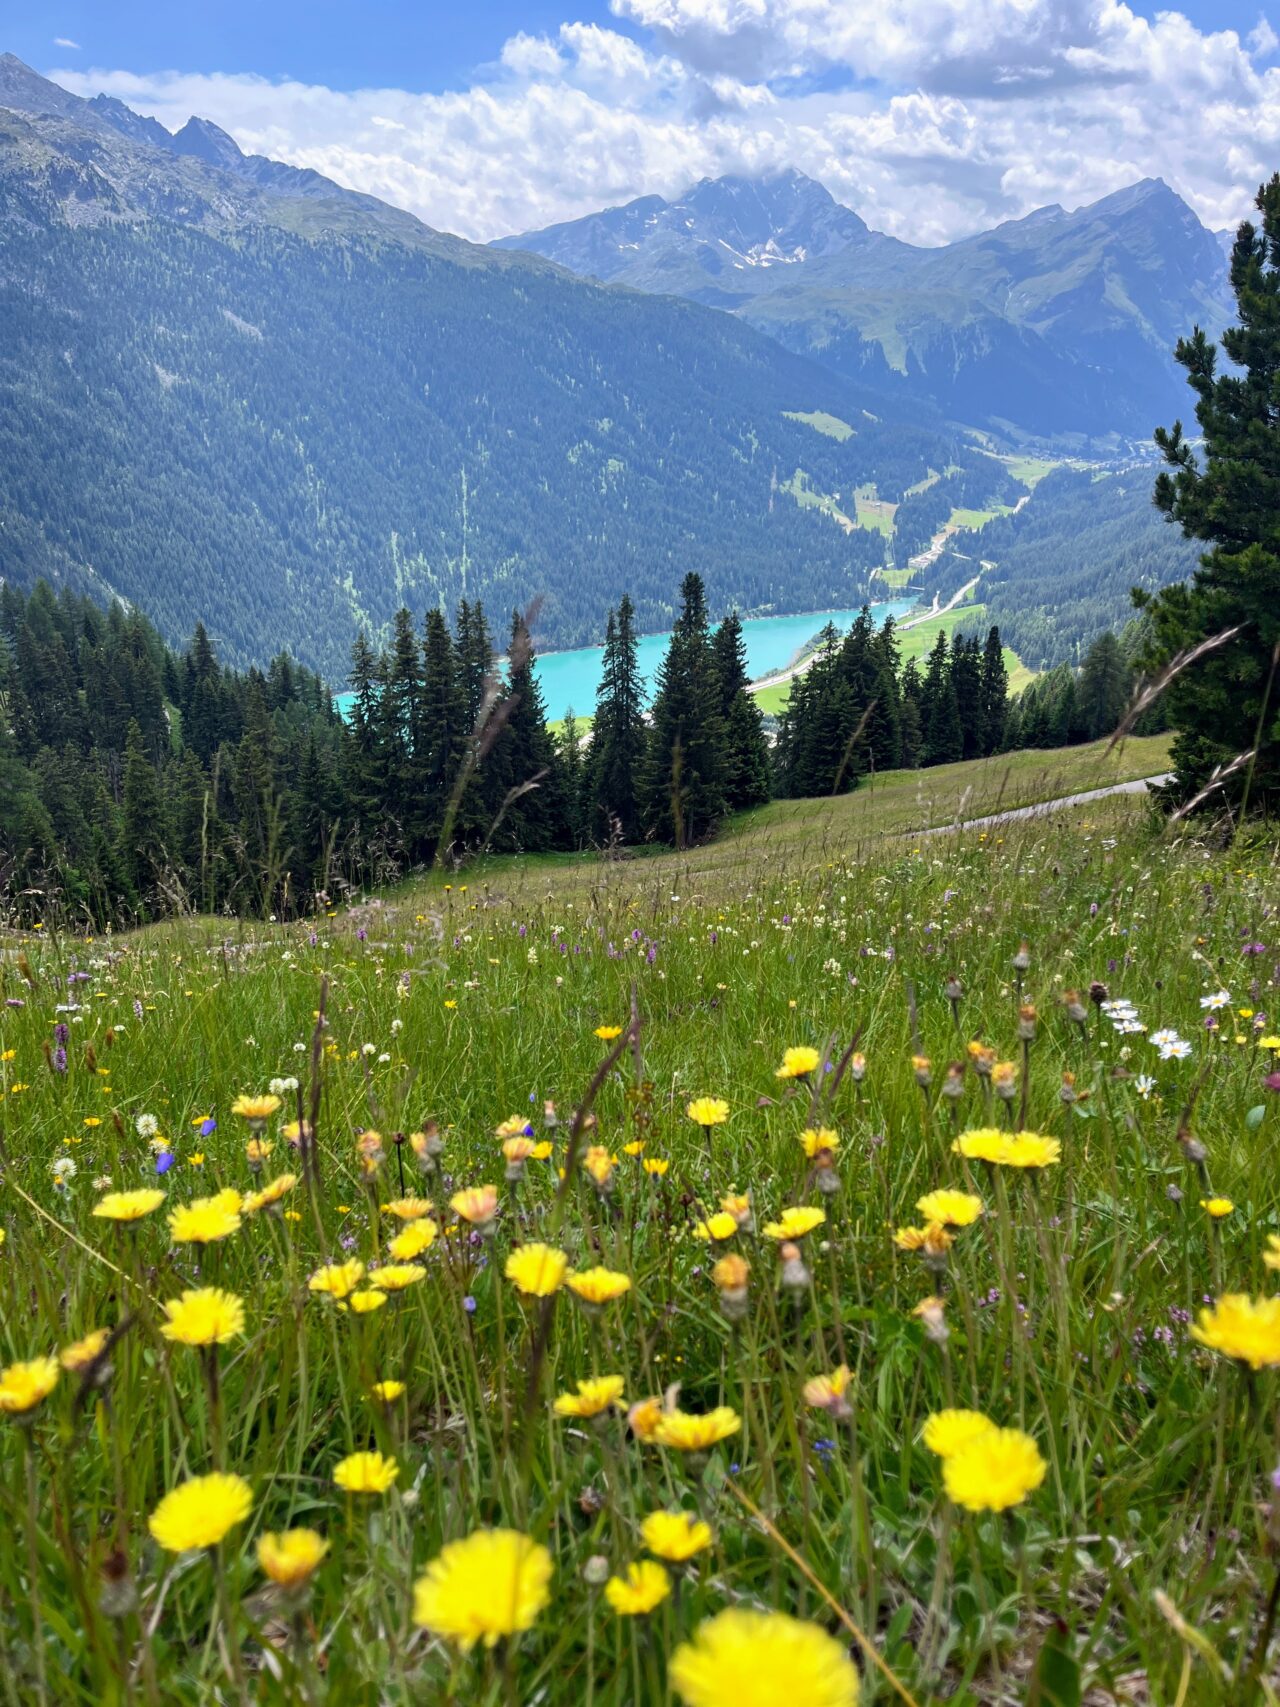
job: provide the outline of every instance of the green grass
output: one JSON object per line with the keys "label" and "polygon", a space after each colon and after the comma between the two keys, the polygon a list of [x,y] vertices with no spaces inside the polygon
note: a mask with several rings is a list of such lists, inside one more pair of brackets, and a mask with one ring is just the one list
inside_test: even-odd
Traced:
{"label": "green grass", "polygon": [[[1267,1698],[1247,1681],[1276,1567],[1269,1530],[1277,1374],[1245,1374],[1188,1332],[1207,1294],[1274,1292],[1263,1254],[1280,1224],[1279,1107],[1259,1040],[1277,1012],[1274,850],[1245,841],[1227,853],[1155,827],[1146,804],[1125,796],[1031,821],[924,838],[930,825],[1163,767],[1162,741],[881,778],[845,799],[764,807],[706,849],[629,859],[498,859],[292,925],[191,920],[100,943],[30,932],[3,962],[0,1332],[5,1364],[54,1352],[100,1326],[120,1334],[87,1383],[71,1373],[24,1420],[0,1419],[0,1673],[9,1702],[190,1704],[667,1703],[670,1655],[726,1606],[772,1607],[841,1635],[856,1624],[897,1683],[860,1658],[863,1703],[1025,1703],[1047,1639],[1056,1699],[1230,1705]],[[415,1625],[413,1585],[444,1547],[487,1525],[515,1528],[551,1553],[549,1592],[520,1640],[469,1653]],[[307,1108],[319,1071],[314,1173],[212,1245],[173,1244],[164,1216],[189,1198],[304,1171],[272,1115],[261,1173],[253,1173],[232,1098],[296,1073]],[[1033,1439],[1044,1477],[1006,1516],[958,1508],[921,1430],[944,1405],[973,1408]],[[702,1458],[638,1440],[613,1408],[594,1421],[555,1416],[551,1401],[591,1375],[617,1375],[629,1404],[673,1388],[687,1414],[729,1408],[737,1430]],[[399,1223],[382,1206],[415,1191],[434,1199],[437,1232],[408,1287],[362,1315],[307,1287],[326,1257],[378,1265]],[[624,1619],[594,1583],[642,1558],[641,1517],[664,1506],[700,1514],[714,1538],[652,1614]],[[165,1553],[147,1531],[164,1493],[219,1464],[248,1482],[252,1506],[215,1552]],[[535,1239],[627,1276],[630,1291],[593,1317],[565,1292],[542,1304],[502,1277],[512,1248]],[[985,1210],[933,1268],[891,1239],[935,1187],[975,1193]],[[244,1330],[206,1353],[163,1338],[164,1304],[213,1284],[244,1300]],[[320,1530],[332,1550],[300,1598],[267,1587],[254,1553],[261,1533],[295,1524]],[[953,1152],[955,1131],[1018,1122],[1060,1143],[1043,1172],[996,1171]],[[1008,1106],[966,1071],[955,1103],[942,1094],[947,1065],[980,1037],[1015,1067]],[[129,1229],[93,1218],[105,1175],[116,1189],[158,1183],[169,1201]],[[1087,998],[1079,1025],[1061,998],[1097,979],[1135,1003],[1148,1032],[1122,1036]],[[351,1450],[393,1456],[400,1473],[384,1494],[344,1495],[332,1472]],[[486,1181],[500,1188],[493,1238],[453,1230],[452,1191]],[[800,1241],[799,1275],[764,1231],[787,1205],[820,1205],[827,1221]],[[710,1249],[693,1225],[731,1192],[751,1194],[754,1225]],[[779,1080],[783,1049],[804,1044],[834,1064],[856,1043],[866,1071]],[[601,1192],[568,1142],[572,1111],[589,1105],[612,1178]],[[496,1126],[514,1115],[552,1148],[508,1182]],[[728,1250],[751,1264],[742,1317],[727,1319],[709,1269]],[[439,1121],[444,1174],[425,1173],[393,1137]],[[846,1415],[806,1403],[805,1383],[847,1364]],[[684,1107],[699,1094],[725,1098],[728,1120],[702,1133]],[[820,1178],[798,1136],[822,1124],[839,1140]],[[141,1114],[173,1141],[175,1163],[157,1182]],[[1163,1060],[1148,1033],[1164,1026],[1191,1040],[1189,1060]],[[494,1619],[507,1604],[490,1571],[476,1585],[475,1613]],[[930,1341],[915,1307],[942,1296],[947,1340]],[[384,1136],[366,1176],[354,1140],[371,1126]],[[1231,999],[1214,1034],[1200,1003],[1221,987]],[[611,1046],[595,1028],[628,1025],[634,1002],[641,1029]],[[52,1055],[55,1020],[69,1027],[66,1072]],[[1214,1222],[1199,1205],[1216,1193],[1235,1208]],[[406,1385],[387,1405],[369,1395],[386,1378]]]}
{"label": "green grass", "polygon": [[1056,460],[1026,456],[1011,456],[1003,459],[1013,477],[1032,490],[1048,474],[1061,464]]}
{"label": "green grass", "polygon": [[820,433],[843,443],[856,434],[856,430],[848,423],[824,411],[797,412],[783,411],[784,418],[792,420],[808,425]]}
{"label": "green grass", "polygon": [[914,572],[908,567],[902,568],[881,568],[876,571],[877,577],[890,587],[896,589],[901,589],[909,586],[916,577]]}
{"label": "green grass", "polygon": [[791,495],[801,509],[817,509],[849,529],[856,524],[842,511],[834,498],[813,488],[809,475],[804,470],[796,470],[792,477],[780,485],[780,490]]}
{"label": "green grass", "polygon": [[887,536],[892,536],[897,504],[877,499],[874,486],[864,486],[856,489],[854,496],[858,525],[870,529],[877,529]]}
{"label": "green grass", "polygon": [[999,504],[984,508],[953,508],[947,525],[954,529],[979,530],[993,519],[1013,513],[1013,507]]}

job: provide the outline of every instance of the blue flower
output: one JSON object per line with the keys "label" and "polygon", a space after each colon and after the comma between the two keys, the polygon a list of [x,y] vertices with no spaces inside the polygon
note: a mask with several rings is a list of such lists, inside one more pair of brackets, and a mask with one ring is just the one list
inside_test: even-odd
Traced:
{"label": "blue flower", "polygon": [[155,1170],[158,1175],[165,1175],[173,1165],[174,1159],[172,1152],[164,1151],[156,1155]]}

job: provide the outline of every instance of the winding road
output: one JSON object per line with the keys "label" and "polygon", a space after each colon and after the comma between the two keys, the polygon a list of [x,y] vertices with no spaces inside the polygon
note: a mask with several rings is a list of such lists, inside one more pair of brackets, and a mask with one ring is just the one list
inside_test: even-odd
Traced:
{"label": "winding road", "polygon": [[1111,796],[1143,793],[1170,780],[1172,773],[1163,773],[1149,778],[1141,778],[1056,798],[1046,801],[940,825],[903,833],[920,837],[941,835],[969,829],[982,829],[1050,814],[1059,810],[1087,804]]}

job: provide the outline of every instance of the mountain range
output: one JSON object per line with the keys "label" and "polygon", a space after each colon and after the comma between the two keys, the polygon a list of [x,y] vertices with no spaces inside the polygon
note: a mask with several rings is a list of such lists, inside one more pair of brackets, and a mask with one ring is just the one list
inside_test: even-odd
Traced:
{"label": "mountain range", "polygon": [[[702,184],[678,205],[654,199],[560,229],[547,255],[469,243],[314,173],[244,152],[224,130],[196,116],[175,133],[107,96],[83,101],[3,54],[0,76],[0,579],[28,588],[35,580],[137,604],[178,644],[202,621],[228,663],[260,664],[282,648],[339,682],[358,631],[384,641],[395,610],[483,598],[499,631],[513,607],[536,610],[535,641],[542,649],[599,642],[607,609],[628,589],[642,630],[668,628],[682,574],[699,570],[716,614],[847,608],[880,591],[898,504],[904,557],[950,516],[1012,509],[1036,478],[997,450],[1025,430],[973,431],[996,417],[961,406],[976,384],[1032,375],[1067,406],[1093,384],[1101,410],[1108,394],[1098,367],[1056,353],[1086,311],[1061,281],[1107,254],[1115,299],[1190,324],[1193,290],[1171,272],[1161,293],[1143,270],[1166,236],[1171,192],[1148,185],[1080,216],[1051,211],[949,251],[921,251],[876,233],[801,174]],[[938,333],[912,329],[899,368],[861,332],[819,339],[800,312],[826,270],[876,265],[905,282],[884,291],[886,326],[909,322],[908,301],[935,330],[949,298],[921,272],[964,250],[989,297],[1021,246],[1028,258],[1001,317],[956,318],[949,389],[933,359]],[[1149,506],[1137,505],[1122,522],[1150,585],[1185,571]],[[1080,518],[1048,482],[1026,512],[1036,540],[1074,536]],[[1046,658],[1078,644],[1084,617],[1065,630],[1050,610],[1033,637]],[[1162,391],[1158,420],[1186,407]]]}
{"label": "mountain range", "polygon": [[1149,440],[1152,425],[1186,409],[1185,378],[1172,359],[1173,345],[1197,322],[1216,335],[1231,317],[1225,258],[1231,238],[1209,231],[1163,180],[1147,179],[1073,212],[1054,205],[942,248],[917,247],[874,231],[812,179],[790,169],[764,178],[703,180],[672,203],[653,195],[573,221],[499,240],[497,248],[537,253],[580,274],[647,291],[676,294],[731,312],[781,343],[886,396],[932,406],[945,418],[993,433],[1008,443],[1035,439],[1064,448],[1112,447],[1127,439]]}
{"label": "mountain range", "polygon": [[[200,617],[229,661],[257,662],[287,643],[302,661],[340,679],[356,631],[385,635],[394,608],[482,596],[496,620],[539,599],[538,644],[564,646],[599,640],[607,608],[629,587],[645,629],[668,627],[682,573],[700,570],[715,609],[788,610],[857,604],[885,550],[879,533],[851,526],[809,496],[874,483],[892,498],[936,469],[963,462],[1006,475],[928,410],[886,407],[873,393],[709,307],[586,282],[542,259],[470,244],[320,177],[244,153],[217,126],[195,119],[175,135],[111,99],[79,100],[9,56],[0,59],[0,576],[26,586],[37,576],[139,602],[170,637],[183,640]],[[811,422],[847,423],[837,438]]]}

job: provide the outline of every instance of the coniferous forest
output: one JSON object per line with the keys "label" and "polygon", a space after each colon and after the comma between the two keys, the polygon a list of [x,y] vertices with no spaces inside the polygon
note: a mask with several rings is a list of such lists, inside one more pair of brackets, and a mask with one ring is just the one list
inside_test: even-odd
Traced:
{"label": "coniferous forest", "polygon": [[1010,700],[999,629],[983,637],[940,634],[924,664],[902,663],[892,620],[877,630],[867,608],[844,636],[828,625],[771,739],[748,684],[742,628],[735,612],[713,626],[700,576],[684,577],[678,621],[648,701],[637,666],[635,606],[625,594],[608,619],[602,684],[590,729],[548,725],[526,619],[516,612],[499,645],[481,603],[462,601],[451,624],[435,606],[418,622],[402,607],[387,647],[376,650],[362,633],[351,650],[349,715],[339,716],[328,685],[283,652],[264,670],[237,671],[220,661],[202,625],[181,654],[167,646],[143,614],[39,583],[28,597],[9,586],[0,591],[0,685],[8,715],[0,727],[0,873],[9,910],[17,917],[62,916],[99,927],[189,912],[291,916],[432,862],[455,863],[479,851],[536,853],[652,842],[683,847],[708,838],[726,816],[770,799],[846,793],[868,774],[990,755],[1013,746],[1064,745],[1111,729],[1128,699],[1135,671],[1113,635],[1098,640],[1079,676],[1067,666]]}

